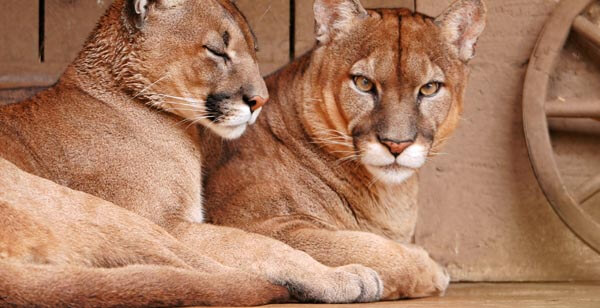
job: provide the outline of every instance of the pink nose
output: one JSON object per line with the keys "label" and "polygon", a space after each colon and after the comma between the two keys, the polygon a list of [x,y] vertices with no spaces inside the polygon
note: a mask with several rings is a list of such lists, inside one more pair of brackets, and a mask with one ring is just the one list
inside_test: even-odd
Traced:
{"label": "pink nose", "polygon": [[268,102],[269,98],[264,98],[260,96],[255,96],[248,100],[247,104],[248,104],[253,112],[261,108]]}
{"label": "pink nose", "polygon": [[397,156],[401,154],[409,147],[415,143],[412,141],[400,142],[396,142],[388,140],[382,140],[381,142],[385,145],[393,155]]}

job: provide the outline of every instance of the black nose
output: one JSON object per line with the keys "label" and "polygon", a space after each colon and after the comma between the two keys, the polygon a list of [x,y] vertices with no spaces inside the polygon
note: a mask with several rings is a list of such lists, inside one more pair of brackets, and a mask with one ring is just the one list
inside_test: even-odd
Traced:
{"label": "black nose", "polygon": [[269,99],[270,98],[264,98],[260,96],[256,96],[249,98],[246,96],[244,96],[243,99],[245,103],[249,106],[252,111],[255,111],[265,105]]}

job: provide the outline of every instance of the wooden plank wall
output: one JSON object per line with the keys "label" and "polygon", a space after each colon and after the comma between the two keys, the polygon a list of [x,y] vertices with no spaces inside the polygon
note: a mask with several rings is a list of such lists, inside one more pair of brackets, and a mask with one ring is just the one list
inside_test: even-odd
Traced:
{"label": "wooden plank wall", "polygon": [[[600,258],[573,236],[552,211],[541,192],[531,169],[522,131],[521,112],[521,90],[528,59],[544,22],[556,5],[557,0],[487,0],[489,8],[489,26],[478,47],[478,57],[473,62],[472,78],[467,95],[465,115],[460,128],[444,151],[449,154],[433,159],[422,173],[420,221],[417,228],[416,243],[424,246],[438,259],[448,266],[454,279],[472,281],[518,281],[589,280],[600,279]],[[109,4],[111,0],[0,0],[0,88],[29,87],[0,92],[0,103],[12,102],[38,91],[35,87],[52,84],[76,54],[97,19]],[[259,56],[263,73],[268,74],[289,61],[290,57],[304,53],[314,44],[312,0],[238,0],[239,7],[247,16],[258,37],[261,49]],[[567,179],[580,184],[588,173],[597,171],[600,166],[587,164],[600,150],[573,136],[558,136],[557,150],[559,163],[567,169]],[[555,79],[557,96],[584,92],[598,85],[600,73],[585,65],[576,66],[565,64]],[[362,0],[366,7],[402,6],[433,16],[440,14],[452,0]],[[573,75],[584,75],[588,81],[560,87]]]}
{"label": "wooden plank wall", "polygon": [[[110,4],[111,0],[4,0],[0,5],[0,38],[6,47],[0,48],[0,88],[10,88],[34,86],[48,86],[55,82],[67,65],[75,58],[83,43],[93,28],[96,22]],[[289,61],[290,0],[240,0],[236,2],[241,10],[245,12],[258,37],[261,48],[259,55],[263,72],[268,73],[283,65]],[[39,4],[44,4],[42,10]]]}
{"label": "wooden plank wall", "polygon": [[[67,65],[73,60],[96,21],[110,4],[111,0],[3,0],[0,16],[0,38],[10,47],[0,49],[0,88],[10,88],[30,86],[44,86],[52,84],[59,76]],[[311,0],[238,0],[237,5],[246,15],[258,38],[260,47],[259,58],[263,73],[268,74],[286,63],[296,54],[303,53],[314,44],[312,5]],[[400,6],[414,9],[414,0],[364,0],[366,7],[391,7]],[[290,44],[290,32],[296,28],[294,44]],[[292,18],[296,21],[291,25]]]}
{"label": "wooden plank wall", "polygon": [[[9,88],[27,86],[46,86],[55,82],[67,65],[73,60],[98,19],[111,2],[107,0],[3,0],[1,14],[5,15],[0,21],[3,26],[0,30],[0,35],[5,43],[0,52],[0,88]],[[5,6],[4,1],[8,1],[11,5]],[[4,56],[8,51],[12,56]],[[16,60],[14,55],[19,55]],[[22,12],[27,13],[23,17]]]}

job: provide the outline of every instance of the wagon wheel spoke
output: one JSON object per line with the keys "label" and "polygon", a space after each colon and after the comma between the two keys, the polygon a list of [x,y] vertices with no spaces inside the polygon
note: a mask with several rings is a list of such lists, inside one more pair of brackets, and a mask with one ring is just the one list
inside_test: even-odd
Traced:
{"label": "wagon wheel spoke", "polygon": [[546,116],[553,118],[595,118],[600,119],[600,101],[584,101],[570,102],[555,100],[557,101],[552,101],[546,102],[545,106]]}
{"label": "wagon wheel spoke", "polygon": [[599,193],[600,193],[600,175],[597,175],[597,176],[588,181],[578,189],[575,195],[579,203],[581,204],[589,200],[594,196]]}
{"label": "wagon wheel spoke", "polygon": [[586,18],[582,16],[578,16],[574,21],[572,29],[588,41],[593,44],[600,49],[600,32],[599,27],[594,24]]}

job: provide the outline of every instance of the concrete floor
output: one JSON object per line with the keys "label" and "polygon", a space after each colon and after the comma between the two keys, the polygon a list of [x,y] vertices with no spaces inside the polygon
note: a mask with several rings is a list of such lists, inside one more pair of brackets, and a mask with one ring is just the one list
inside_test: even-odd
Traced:
{"label": "concrete floor", "polygon": [[411,300],[395,302],[386,302],[370,304],[352,305],[301,305],[295,304],[266,306],[270,308],[324,308],[357,307],[389,308],[396,307],[416,308],[431,307],[456,308],[587,308],[600,308],[600,282],[592,282],[588,283],[537,283],[483,284],[456,284],[452,285],[446,296],[441,298],[432,298],[417,300]]}

